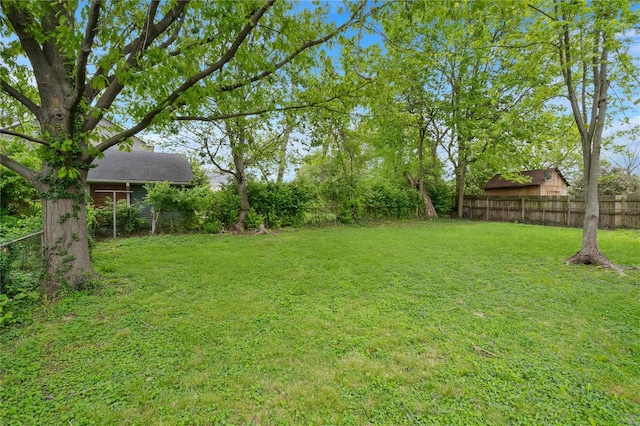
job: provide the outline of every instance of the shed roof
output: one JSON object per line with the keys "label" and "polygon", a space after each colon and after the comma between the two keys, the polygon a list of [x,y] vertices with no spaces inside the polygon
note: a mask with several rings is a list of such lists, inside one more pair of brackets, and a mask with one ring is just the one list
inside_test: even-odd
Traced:
{"label": "shed roof", "polygon": [[138,183],[161,182],[166,181],[173,184],[188,184],[194,177],[189,163],[187,159],[178,154],[161,153],[146,151],[125,151],[107,150],[103,158],[96,159],[93,163],[96,167],[89,170],[87,181],[91,183]]}
{"label": "shed roof", "polygon": [[520,173],[521,176],[530,178],[530,181],[526,182],[515,182],[503,179],[501,174],[497,174],[490,179],[483,187],[485,189],[512,188],[534,186],[540,186],[549,179],[549,173],[557,173],[568,187],[570,186],[566,179],[558,169],[551,167],[552,168],[538,170],[524,171]]}

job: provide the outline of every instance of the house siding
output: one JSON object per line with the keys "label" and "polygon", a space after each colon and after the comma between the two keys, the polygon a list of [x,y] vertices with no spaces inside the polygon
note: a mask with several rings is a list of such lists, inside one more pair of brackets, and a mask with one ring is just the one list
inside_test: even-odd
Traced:
{"label": "house siding", "polygon": [[[132,203],[139,205],[144,203],[147,193],[147,192],[143,185],[139,184],[132,184],[130,186],[132,193],[131,195]],[[138,215],[139,217],[149,224],[151,223],[151,206],[144,206],[140,211]]]}
{"label": "house siding", "polygon": [[93,201],[93,205],[96,207],[104,207],[107,203],[107,198],[112,199],[114,194],[111,192],[97,192],[100,191],[121,191],[116,193],[116,201],[127,200],[126,188],[126,184],[90,184],[89,186],[90,190],[89,193]]}

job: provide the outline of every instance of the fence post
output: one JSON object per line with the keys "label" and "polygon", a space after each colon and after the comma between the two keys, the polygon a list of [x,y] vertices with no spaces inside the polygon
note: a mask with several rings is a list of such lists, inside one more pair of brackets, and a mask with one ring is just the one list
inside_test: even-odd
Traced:
{"label": "fence post", "polygon": [[567,195],[567,226],[570,227],[571,225],[571,216],[570,218],[571,212],[571,204],[570,195]]}
{"label": "fence post", "polygon": [[488,221],[490,220],[489,216],[490,212],[489,205],[489,196],[487,196],[486,199],[486,220]]}
{"label": "fence post", "polygon": [[622,202],[622,227],[625,228],[627,224],[626,216],[627,204],[627,197],[625,196]]}
{"label": "fence post", "polygon": [[[625,227],[626,223],[626,195],[616,196],[615,203],[615,217],[614,221],[615,227]],[[618,220],[618,216],[621,216],[620,220]]]}
{"label": "fence post", "polygon": [[523,195],[521,198],[522,220],[523,224],[525,221],[525,198]]}

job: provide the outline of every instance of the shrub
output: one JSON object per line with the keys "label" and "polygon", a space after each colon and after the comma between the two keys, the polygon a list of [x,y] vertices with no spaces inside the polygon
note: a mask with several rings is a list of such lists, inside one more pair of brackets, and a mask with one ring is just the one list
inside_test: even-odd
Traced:
{"label": "shrub", "polygon": [[5,242],[42,230],[43,226],[41,213],[32,216],[22,217],[4,215],[0,215],[0,241]]}
{"label": "shrub", "polygon": [[41,240],[40,235],[35,236],[12,244],[0,250],[0,327],[21,322],[28,318],[33,308],[41,299],[42,295],[40,281],[44,268],[41,247]]}
{"label": "shrub", "polygon": [[417,210],[422,207],[422,202],[417,191],[406,187],[398,188],[385,183],[376,183],[369,188],[365,200],[365,210],[367,217],[375,219],[405,219],[414,217]]}
{"label": "shrub", "polygon": [[201,225],[200,220],[203,215],[201,213],[206,209],[208,196],[210,192],[208,188],[200,186],[189,188],[183,188],[171,186],[168,182],[161,182],[144,186],[147,191],[147,195],[145,199],[145,204],[151,206],[154,212],[152,219],[152,229],[155,230],[155,226],[159,219],[161,214],[166,214],[169,220],[172,229],[178,224],[187,230],[191,230],[198,229]]}
{"label": "shrub", "polygon": [[455,191],[452,187],[452,185],[442,181],[432,184],[428,190],[428,193],[431,199],[435,209],[438,215],[449,215],[453,211],[455,204]]}
{"label": "shrub", "polygon": [[346,179],[339,178],[334,180],[325,182],[321,185],[320,193],[327,205],[332,206],[336,214],[337,220],[342,223],[349,224],[361,220],[364,212],[362,187],[357,178]]}
{"label": "shrub", "polygon": [[251,207],[259,214],[263,216],[265,224],[268,228],[278,228],[290,226],[302,226],[305,220],[305,216],[310,204],[315,198],[315,193],[312,188],[299,183],[272,183],[250,182],[247,188]]}
{"label": "shrub", "polygon": [[[263,221],[268,228],[278,228],[290,226],[302,226],[305,221],[305,215],[316,196],[314,189],[299,183],[267,183],[250,181],[247,186],[248,195],[251,208],[247,221],[247,227],[252,228],[258,227]],[[210,197],[205,214],[205,223],[214,223],[219,222],[222,226],[229,227],[237,221],[240,203],[235,185],[226,185],[221,191],[214,192]]]}
{"label": "shrub", "polygon": [[[417,212],[424,211],[424,205],[419,193],[404,182],[395,183],[381,180],[370,180],[360,181],[353,179],[349,181],[341,178],[325,182],[320,187],[320,196],[321,206],[331,208],[335,213],[339,221],[346,224],[369,220],[387,220],[415,218]],[[454,198],[453,192],[445,182],[433,183],[429,189],[428,193],[438,214],[449,214],[453,206]]]}
{"label": "shrub", "polygon": [[[138,204],[128,205],[126,200],[118,200],[116,204],[116,230],[119,235],[127,235],[140,230],[145,223],[139,216],[142,206]],[[91,206],[87,208],[87,221],[89,229],[91,235],[111,235],[113,231],[113,202],[111,198],[107,198],[105,206],[97,207]]]}
{"label": "shrub", "polygon": [[205,223],[220,223],[221,227],[228,227],[235,223],[238,217],[240,202],[234,185],[226,185],[222,190],[212,193],[208,198],[206,207],[204,211]]}
{"label": "shrub", "polygon": [[251,208],[248,213],[246,220],[246,223],[247,229],[257,229],[261,224],[265,222],[265,220],[264,216],[256,212],[255,208]]}
{"label": "shrub", "polygon": [[218,219],[214,218],[207,218],[207,220],[203,223],[203,227],[202,228],[205,233],[214,234],[221,232],[223,228],[223,224]]}

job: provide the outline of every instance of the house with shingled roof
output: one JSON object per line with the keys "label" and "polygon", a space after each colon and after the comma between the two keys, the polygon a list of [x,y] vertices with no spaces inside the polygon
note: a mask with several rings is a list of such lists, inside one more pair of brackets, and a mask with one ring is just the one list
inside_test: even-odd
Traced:
{"label": "house with shingled roof", "polygon": [[492,177],[483,187],[486,196],[566,196],[569,184],[560,171],[556,168],[551,167],[547,169],[524,171],[520,173],[516,180],[509,180],[498,174]]}
{"label": "house with shingled roof", "polygon": [[[173,185],[188,185],[194,178],[190,165],[187,159],[179,154],[161,153],[145,150],[135,150],[128,152],[115,149],[110,149],[104,152],[104,157],[96,159],[93,163],[94,167],[89,170],[87,181],[89,194],[93,201],[94,206],[99,207],[105,205],[107,198],[119,200],[126,200],[128,204],[141,203],[146,196],[145,184],[165,181]],[[142,219],[151,220],[151,209],[147,207],[140,212]]]}

